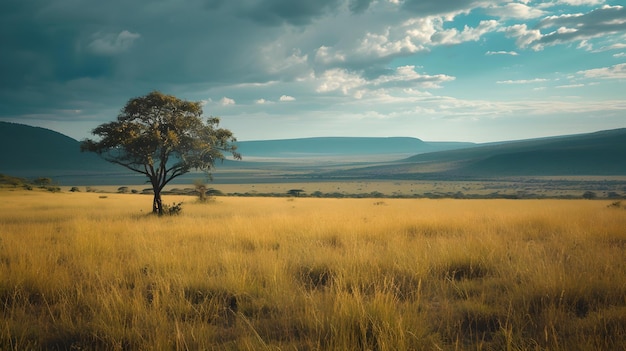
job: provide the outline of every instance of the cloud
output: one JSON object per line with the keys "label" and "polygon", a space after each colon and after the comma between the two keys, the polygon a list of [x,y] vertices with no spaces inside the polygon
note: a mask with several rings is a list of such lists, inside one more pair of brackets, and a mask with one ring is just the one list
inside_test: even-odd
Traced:
{"label": "cloud", "polygon": [[[443,1],[405,0],[402,6],[404,10],[423,16],[440,15],[444,15],[450,18],[457,14],[464,13],[469,13],[471,10],[481,6],[483,2],[479,0],[453,0]],[[503,2],[498,0],[495,2]]]}
{"label": "cloud", "polygon": [[545,11],[535,8],[526,5],[521,3],[508,3],[501,6],[492,6],[487,8],[486,12],[492,16],[496,16],[502,19],[532,19],[540,17],[545,15]]}
{"label": "cloud", "polygon": [[625,49],[626,47],[626,43],[618,43],[603,47],[595,51],[598,52],[613,50],[618,50]]}
{"label": "cloud", "polygon": [[[549,46],[576,41],[581,41],[602,36],[626,31],[626,9],[622,6],[612,6],[606,5],[587,13],[565,14],[548,16],[539,21],[535,28],[529,29],[526,24],[518,24],[507,27],[504,30],[507,36],[516,38],[517,45],[521,48],[525,48],[529,47],[537,51],[542,50],[545,46]],[[552,30],[544,35],[540,30]],[[584,45],[580,48],[588,48],[588,45]]]}
{"label": "cloud", "polygon": [[548,79],[538,78],[534,78],[536,79],[524,80],[510,80],[498,81],[495,83],[500,84],[529,84],[540,83],[549,81]]}
{"label": "cloud", "polygon": [[346,95],[351,95],[359,99],[368,94],[381,95],[379,90],[384,89],[384,94],[389,94],[391,90],[398,90],[406,88],[429,89],[436,89],[441,88],[442,84],[448,82],[455,80],[455,77],[443,74],[433,75],[421,74],[415,71],[415,66],[411,65],[398,67],[393,71],[370,80],[355,72],[350,72],[344,69],[330,69],[317,78],[318,82],[317,93],[325,93],[339,91]]}
{"label": "cloud", "polygon": [[449,76],[444,74],[434,75],[427,75],[421,74],[415,71],[415,66],[411,65],[401,66],[396,69],[394,73],[381,76],[371,82],[374,86],[388,85],[392,82],[394,87],[399,87],[414,86],[425,89],[441,88],[441,84],[455,80],[455,77]]}
{"label": "cloud", "polygon": [[560,4],[576,6],[582,6],[586,5],[587,6],[598,5],[602,4],[606,1],[604,0],[559,0],[555,3]]}
{"label": "cloud", "polygon": [[358,74],[349,72],[345,69],[336,68],[325,71],[318,79],[319,83],[316,90],[319,93],[324,93],[336,91],[341,91],[345,96],[353,89],[366,85],[367,81]]}
{"label": "cloud", "polygon": [[234,105],[236,104],[235,100],[227,97],[223,97],[220,101],[220,105],[225,106],[229,106]]}
{"label": "cloud", "polygon": [[445,45],[457,44],[469,41],[478,41],[482,35],[495,30],[498,26],[498,22],[494,20],[486,20],[480,22],[478,26],[474,28],[465,26],[463,30],[459,31],[455,28],[439,31],[432,36],[431,39],[434,43]]}
{"label": "cloud", "polygon": [[622,63],[608,67],[599,68],[587,70],[576,72],[582,75],[587,78],[613,79],[626,79],[626,63]]}
{"label": "cloud", "polygon": [[367,10],[370,5],[372,1],[373,0],[350,0],[349,3],[349,8],[351,12],[356,13],[362,13]]}
{"label": "cloud", "polygon": [[391,37],[389,31],[383,34],[369,33],[369,31],[361,41],[357,50],[357,54],[364,56],[371,56],[380,58],[383,57],[387,57],[402,53],[407,54],[425,50],[424,46],[415,44],[409,35],[395,39]]}
{"label": "cloud", "polygon": [[[334,10],[339,6],[340,0],[295,1],[289,0],[262,0],[260,1],[243,1],[244,5],[240,5],[239,11],[247,17],[264,24],[273,25],[279,25],[286,23],[299,26],[308,24],[316,18]],[[362,4],[356,7],[361,8]]]}
{"label": "cloud", "polygon": [[282,95],[279,99],[280,102],[289,102],[297,100],[294,97],[286,95]]}
{"label": "cloud", "polygon": [[542,37],[540,30],[536,29],[528,29],[527,24],[516,24],[503,29],[507,37],[511,37],[516,39],[516,45],[521,48],[527,48],[532,44],[540,40]]}
{"label": "cloud", "polygon": [[316,52],[315,57],[315,61],[325,64],[329,64],[341,62],[345,62],[347,57],[343,54],[335,52],[332,52],[332,49],[326,46],[320,46]]}
{"label": "cloud", "polygon": [[555,88],[562,89],[568,89],[584,87],[586,85],[582,84],[569,84],[567,85],[560,85],[555,87]]}
{"label": "cloud", "polygon": [[488,51],[484,54],[488,56],[499,55],[505,55],[516,56],[520,55],[517,52],[513,51]]}
{"label": "cloud", "polygon": [[113,33],[104,33],[98,32],[93,35],[93,40],[86,46],[94,53],[104,55],[114,55],[128,50],[141,35],[137,33],[133,33],[127,30],[124,30],[117,34]]}

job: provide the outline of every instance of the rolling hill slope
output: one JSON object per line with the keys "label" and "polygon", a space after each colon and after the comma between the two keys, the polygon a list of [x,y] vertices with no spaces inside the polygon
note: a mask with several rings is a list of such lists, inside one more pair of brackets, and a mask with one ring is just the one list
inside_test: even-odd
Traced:
{"label": "rolling hill slope", "polygon": [[585,134],[506,142],[494,144],[485,144],[469,148],[416,155],[397,162],[378,166],[355,169],[344,172],[335,172],[335,176],[398,178],[443,177],[473,177],[490,178],[504,176],[540,176],[563,175],[626,175],[626,128]]}
{"label": "rolling hill slope", "polygon": [[103,160],[95,154],[81,152],[78,141],[62,134],[48,129],[13,123],[0,122],[0,173],[26,177],[46,176],[47,177],[73,173],[120,172],[119,168]]}

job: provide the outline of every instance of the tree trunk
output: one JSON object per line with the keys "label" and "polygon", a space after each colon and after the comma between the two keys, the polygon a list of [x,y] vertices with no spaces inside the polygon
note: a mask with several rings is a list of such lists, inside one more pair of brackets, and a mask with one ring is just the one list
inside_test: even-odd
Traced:
{"label": "tree trunk", "polygon": [[152,212],[155,214],[162,215],[163,213],[163,208],[162,203],[161,194],[159,189],[154,189],[154,193],[153,204]]}

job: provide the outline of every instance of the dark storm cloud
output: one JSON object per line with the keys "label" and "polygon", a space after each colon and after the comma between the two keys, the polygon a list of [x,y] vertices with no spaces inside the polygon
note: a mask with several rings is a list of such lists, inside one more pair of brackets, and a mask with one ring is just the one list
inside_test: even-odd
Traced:
{"label": "dark storm cloud", "polygon": [[[3,107],[0,114],[5,115],[22,113],[27,107],[76,108],[76,96],[81,95],[83,100],[100,99],[105,86],[116,86],[113,94],[126,97],[139,95],[150,89],[168,90],[179,84],[205,82],[210,85],[241,79],[262,79],[255,53],[264,38],[271,36],[271,29],[258,28],[249,20],[237,16],[238,8],[225,8],[231,5],[221,1],[188,1],[183,5],[175,1],[164,1],[143,6],[133,2],[119,1],[80,3],[71,0],[43,1],[9,1],[0,4],[0,36],[2,47],[0,54],[0,103]],[[291,22],[303,21],[316,14],[313,8],[292,8],[279,14]]]}
{"label": "dark storm cloud", "polygon": [[403,5],[403,9],[410,11],[418,15],[439,15],[469,10],[476,7],[476,5],[481,1],[471,0],[473,1],[461,0],[431,1],[416,0],[406,0]]}
{"label": "dark storm cloud", "polygon": [[284,23],[288,23],[294,25],[304,25],[310,23],[313,19],[337,8],[340,2],[339,0],[296,1],[290,0],[265,0],[261,1],[256,1],[251,5],[242,8],[243,12],[251,18],[259,22],[272,25],[279,25]]}
{"label": "dark storm cloud", "polygon": [[362,13],[367,10],[370,5],[372,1],[373,0],[351,0],[349,3],[349,8],[351,12],[356,13]]}

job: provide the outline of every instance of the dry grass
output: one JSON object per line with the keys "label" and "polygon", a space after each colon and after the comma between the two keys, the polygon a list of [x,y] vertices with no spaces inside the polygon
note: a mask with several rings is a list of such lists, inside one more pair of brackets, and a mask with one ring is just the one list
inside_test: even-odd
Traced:
{"label": "dry grass", "polygon": [[0,191],[0,349],[197,350],[613,350],[626,349],[626,214],[625,208],[607,208],[609,201],[559,200],[449,200],[221,198],[210,204],[199,204],[191,197],[166,196],[165,202],[184,201],[181,216],[157,218],[146,213],[151,203],[150,196],[112,194]]}

